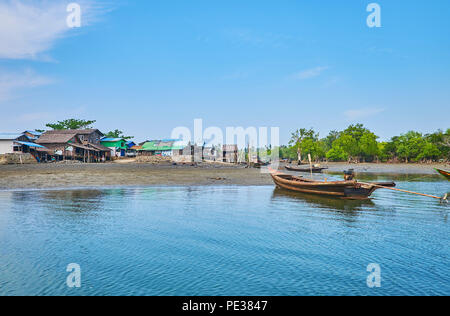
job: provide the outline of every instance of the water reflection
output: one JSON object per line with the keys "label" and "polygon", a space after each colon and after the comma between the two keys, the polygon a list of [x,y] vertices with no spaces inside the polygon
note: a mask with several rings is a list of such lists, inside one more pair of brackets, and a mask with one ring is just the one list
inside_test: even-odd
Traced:
{"label": "water reflection", "polygon": [[[446,221],[448,208],[426,198],[408,196],[388,191],[377,191],[373,201],[348,201],[286,191],[263,185],[263,187],[174,187],[12,192],[0,192],[0,295],[70,295],[75,292],[66,286],[66,265],[71,262],[80,263],[84,272],[82,288],[77,290],[77,295],[295,295],[373,295],[374,291],[366,286],[366,268],[369,261],[382,264],[388,280],[375,294],[396,295],[448,295],[450,280],[448,265],[450,236],[450,227]],[[399,187],[426,192],[447,191],[448,183],[400,182]]]}
{"label": "water reflection", "polygon": [[288,199],[296,201],[300,201],[306,203],[310,206],[314,208],[318,208],[339,211],[347,215],[352,216],[357,215],[357,213],[364,210],[376,206],[372,200],[345,200],[336,198],[320,196],[297,192],[293,192],[279,188],[275,188],[273,192],[272,199]]}
{"label": "water reflection", "polygon": [[109,195],[107,191],[97,190],[87,190],[60,190],[38,191],[17,191],[12,193],[12,201],[17,205],[24,205],[24,208],[33,209],[33,205],[42,201],[46,201],[46,206],[49,211],[83,213],[88,213],[94,210],[100,209],[102,207],[105,195]]}

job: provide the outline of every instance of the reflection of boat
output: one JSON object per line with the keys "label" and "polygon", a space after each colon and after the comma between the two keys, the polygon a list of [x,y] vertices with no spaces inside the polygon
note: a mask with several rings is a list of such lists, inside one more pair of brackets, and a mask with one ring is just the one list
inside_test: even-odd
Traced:
{"label": "reflection of boat", "polygon": [[281,188],[296,192],[327,196],[331,196],[343,199],[367,199],[371,196],[373,192],[380,188],[380,186],[387,187],[394,187],[396,186],[394,182],[382,183],[360,183],[357,181],[350,178],[344,181],[322,181],[312,180],[285,174],[271,170],[271,175],[276,185]]}
{"label": "reflection of boat", "polygon": [[308,203],[309,204],[316,207],[327,209],[337,210],[349,212],[358,211],[366,207],[372,207],[375,205],[373,201],[369,199],[363,200],[345,200],[337,198],[332,197],[309,194],[297,192],[290,191],[278,188],[275,188],[273,194],[273,198],[288,198],[290,199]]}
{"label": "reflection of boat", "polygon": [[300,168],[287,166],[285,167],[287,171],[301,172],[308,173],[312,171],[314,173],[322,173],[324,169],[325,170],[329,169],[328,168],[322,167],[304,168]]}
{"label": "reflection of boat", "polygon": [[438,169],[435,170],[438,172],[449,180],[450,180],[450,172],[444,170]]}

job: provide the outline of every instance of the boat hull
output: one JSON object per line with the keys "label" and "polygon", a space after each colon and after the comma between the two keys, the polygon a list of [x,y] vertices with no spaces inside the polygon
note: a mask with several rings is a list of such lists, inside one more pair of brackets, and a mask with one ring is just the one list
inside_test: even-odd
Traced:
{"label": "boat hull", "polygon": [[[288,175],[280,174],[272,174],[272,177],[277,187],[291,191],[317,195],[334,197],[343,199],[362,200],[368,199],[380,186],[382,184],[361,184],[356,181],[319,182],[306,180]],[[385,186],[395,186],[395,183],[386,183]]]}
{"label": "boat hull", "polygon": [[310,173],[312,171],[314,173],[321,173],[324,171],[322,170],[326,170],[329,168],[319,168],[315,167],[311,169],[312,168],[298,168],[290,167],[286,166],[285,169],[289,171],[299,172]]}
{"label": "boat hull", "polygon": [[436,169],[438,172],[449,180],[450,180],[450,172],[444,171],[446,170]]}

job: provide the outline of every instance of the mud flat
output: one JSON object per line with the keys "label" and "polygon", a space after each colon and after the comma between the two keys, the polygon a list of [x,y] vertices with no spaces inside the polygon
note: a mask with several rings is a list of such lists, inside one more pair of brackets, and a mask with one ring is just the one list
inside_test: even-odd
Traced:
{"label": "mud flat", "polygon": [[110,164],[51,164],[29,165],[16,165],[0,166],[0,189],[26,189],[85,187],[124,186],[184,186],[207,185],[265,185],[273,183],[269,174],[262,174],[260,170],[233,166],[202,164],[198,166],[174,166],[170,164],[155,165],[151,164],[121,163],[112,163]]}
{"label": "mud flat", "polygon": [[[263,173],[258,169],[251,169],[240,166],[220,164],[210,164],[206,163],[195,166],[188,165],[156,164],[141,164],[128,162],[126,163],[87,164],[47,164],[25,165],[6,165],[0,166],[0,190],[11,189],[31,189],[116,186],[195,186],[228,185],[256,186],[273,184],[271,177],[267,173]],[[331,163],[322,165],[330,167],[327,173],[340,174],[347,169],[353,168],[358,174],[418,174],[431,175],[436,173],[433,168],[438,167],[446,169],[450,169],[448,165],[390,164],[357,164]],[[280,165],[280,170],[284,170],[284,165]]]}

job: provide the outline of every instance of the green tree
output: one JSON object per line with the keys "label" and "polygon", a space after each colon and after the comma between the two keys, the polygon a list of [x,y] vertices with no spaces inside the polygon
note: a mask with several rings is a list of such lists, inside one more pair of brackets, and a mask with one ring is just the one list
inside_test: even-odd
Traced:
{"label": "green tree", "polygon": [[332,149],[333,145],[333,144],[338,138],[340,134],[340,132],[339,132],[335,130],[331,131],[327,137],[322,140],[322,143],[323,141],[325,151],[327,152]]}
{"label": "green tree", "polygon": [[374,160],[377,155],[378,157],[379,151],[378,143],[377,141],[378,137],[374,134],[370,132],[365,132],[361,138],[360,139],[360,144],[359,142],[360,150],[360,154],[367,160]]}
{"label": "green tree", "polygon": [[327,152],[326,157],[328,160],[333,161],[344,161],[348,160],[349,156],[348,155],[342,147],[336,144],[335,144],[331,150]]}
{"label": "green tree", "polygon": [[439,158],[442,154],[442,153],[436,145],[432,143],[428,142],[426,142],[421,152],[417,157],[416,159],[419,160],[431,159],[435,159]]}
{"label": "green tree", "polygon": [[399,157],[403,159],[407,162],[412,161],[419,161],[419,156],[422,152],[425,146],[426,142],[421,133],[413,131],[411,131],[397,138],[397,153]]}
{"label": "green tree", "polygon": [[306,155],[310,154],[313,160],[318,160],[325,157],[325,154],[324,145],[321,141],[317,139],[317,135],[313,138],[309,137],[304,139],[301,144],[301,149],[302,153]]}
{"label": "green tree", "polygon": [[59,121],[56,123],[52,123],[46,124],[46,127],[52,128],[54,130],[62,130],[83,129],[90,128],[97,121],[93,120],[82,120],[72,119],[68,119],[63,121]]}
{"label": "green tree", "polygon": [[388,161],[392,156],[388,149],[388,147],[390,143],[388,142],[382,142],[378,143],[378,159],[384,162]]}
{"label": "green tree", "polygon": [[302,162],[302,146],[301,146],[304,139],[309,138],[317,138],[317,136],[314,130],[313,129],[309,129],[301,128],[292,133],[291,138],[289,144],[297,150],[297,159]]}
{"label": "green tree", "polygon": [[342,133],[338,139],[334,142],[333,147],[333,148],[338,147],[344,151],[347,155],[347,157],[351,157],[350,158],[358,156],[359,152],[360,152],[359,147],[359,145],[356,139],[351,136],[352,135]]}
{"label": "green tree", "polygon": [[121,138],[127,140],[133,139],[135,137],[131,136],[124,136],[123,132],[117,129],[116,130],[108,132],[109,133],[105,134],[105,137],[110,138]]}

